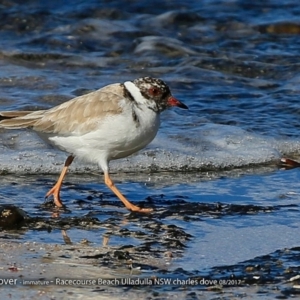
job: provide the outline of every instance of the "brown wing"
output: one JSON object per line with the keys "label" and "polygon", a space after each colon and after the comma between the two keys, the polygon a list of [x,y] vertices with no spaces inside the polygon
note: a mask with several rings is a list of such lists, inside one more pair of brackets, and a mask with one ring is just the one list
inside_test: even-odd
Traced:
{"label": "brown wing", "polygon": [[33,112],[34,111],[3,111],[5,112],[0,112],[0,120],[9,119],[17,117],[19,117],[27,115]]}
{"label": "brown wing", "polygon": [[[96,128],[102,120],[108,115],[117,114],[121,112],[123,108],[119,105],[119,101],[123,98],[123,89],[121,84],[112,84],[94,92],[75,98],[62,104],[47,110],[26,113],[20,112],[10,112],[11,118],[0,121],[0,126],[8,128],[19,128],[30,127],[34,130],[47,133],[59,133],[60,135],[77,134],[84,134]],[[23,114],[14,118],[14,114],[18,113]],[[5,113],[0,113],[5,119]]]}
{"label": "brown wing", "polygon": [[[37,119],[38,118],[42,116],[42,113],[46,111],[36,111],[38,112],[30,111],[3,111],[5,112],[0,112],[0,128],[14,129],[18,129],[23,128],[32,127],[35,123]],[[38,117],[36,115],[36,113],[38,113]]]}

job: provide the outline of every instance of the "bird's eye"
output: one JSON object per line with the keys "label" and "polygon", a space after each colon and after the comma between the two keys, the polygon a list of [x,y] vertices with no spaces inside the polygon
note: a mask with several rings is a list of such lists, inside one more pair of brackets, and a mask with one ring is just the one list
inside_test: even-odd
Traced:
{"label": "bird's eye", "polygon": [[161,92],[160,91],[157,87],[151,87],[149,90],[149,94],[152,96],[156,96],[160,95]]}

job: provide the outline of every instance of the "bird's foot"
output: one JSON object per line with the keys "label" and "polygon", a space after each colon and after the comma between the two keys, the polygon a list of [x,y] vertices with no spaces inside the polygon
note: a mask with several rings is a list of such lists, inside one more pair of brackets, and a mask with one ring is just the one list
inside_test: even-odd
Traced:
{"label": "bird's foot", "polygon": [[129,209],[130,211],[135,212],[144,213],[148,213],[153,212],[153,209],[151,208],[141,208],[137,206],[134,205],[130,208]]}
{"label": "bird's foot", "polygon": [[55,185],[54,184],[53,188],[50,189],[45,196],[45,200],[46,199],[52,195],[53,197],[53,201],[55,205],[56,206],[60,208],[64,206],[60,198],[60,187],[58,187]]}

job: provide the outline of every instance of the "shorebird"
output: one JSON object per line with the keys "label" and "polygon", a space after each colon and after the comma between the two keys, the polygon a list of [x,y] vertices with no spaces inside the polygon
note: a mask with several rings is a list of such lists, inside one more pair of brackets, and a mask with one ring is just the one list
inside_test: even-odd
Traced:
{"label": "shorebird", "polygon": [[160,113],[170,107],[176,106],[185,109],[189,107],[173,97],[168,86],[162,80],[149,77],[145,77],[122,83],[111,84],[91,93],[77,97],[47,110],[29,111],[0,111],[0,128],[13,129],[19,129],[28,128],[36,132],[46,142],[69,154],[57,182],[47,193],[45,197],[53,196],[54,203],[58,208],[63,206],[60,196],[60,192],[63,180],[74,158],[78,158],[88,162],[98,164],[104,172],[104,182],[123,203],[128,210],[140,212],[151,212],[151,208],[141,208],[131,203],[116,187],[109,174],[109,161],[126,157],[140,150],[150,143],[156,135],[160,124]]}

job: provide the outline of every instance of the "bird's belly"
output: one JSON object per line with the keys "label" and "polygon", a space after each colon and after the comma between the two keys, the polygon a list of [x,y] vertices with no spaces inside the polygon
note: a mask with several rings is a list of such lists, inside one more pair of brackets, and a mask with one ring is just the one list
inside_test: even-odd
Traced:
{"label": "bird's belly", "polygon": [[109,151],[109,158],[112,159],[117,159],[126,157],[142,149],[150,143],[154,138],[156,136],[157,130],[152,130],[154,131],[149,131],[148,130],[146,134],[137,134],[139,135],[127,133],[125,137],[121,139],[115,139],[112,144]]}
{"label": "bird's belly", "polygon": [[105,126],[101,126],[96,130],[83,135],[64,136],[53,136],[49,138],[50,142],[60,149],[69,153],[79,158],[93,163],[101,161],[105,157],[107,161],[126,157],[140,150],[150,143],[155,137],[159,127],[159,116],[153,116],[153,118],[142,119],[137,123],[132,120],[128,121],[128,118],[123,120],[118,119],[116,122],[107,122]]}

